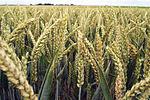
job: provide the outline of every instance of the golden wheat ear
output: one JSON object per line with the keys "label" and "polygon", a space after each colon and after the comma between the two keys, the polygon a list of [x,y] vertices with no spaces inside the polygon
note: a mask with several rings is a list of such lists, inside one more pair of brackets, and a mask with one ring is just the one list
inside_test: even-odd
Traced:
{"label": "golden wheat ear", "polygon": [[33,23],[35,20],[36,19],[32,18],[25,21],[25,22],[19,25],[18,26],[15,30],[14,29],[9,38],[9,45],[11,45],[13,41],[14,41],[19,38],[19,35],[24,32],[24,30],[28,25],[33,24]]}
{"label": "golden wheat ear", "polygon": [[100,35],[99,34],[97,30],[96,34],[96,38],[95,36],[96,42],[96,50],[97,60],[103,72],[104,72],[103,63],[104,65],[103,56],[102,58],[103,52],[103,47]]}
{"label": "golden wheat ear", "polygon": [[77,66],[78,72],[78,78],[77,83],[78,81],[77,86],[80,88],[84,83],[84,65],[83,61],[82,50],[81,49],[83,48],[80,47],[80,43],[83,42],[83,34],[78,34],[78,50],[77,48],[78,52],[78,55],[77,53],[78,57],[78,68]]}
{"label": "golden wheat ear", "polygon": [[15,88],[17,88],[21,91],[21,95],[27,100],[38,100],[36,95],[34,94],[32,86],[30,86],[26,78],[26,76],[22,73],[23,72],[19,70],[14,63],[13,60],[10,59],[6,53],[4,49],[2,49],[2,45],[0,45],[0,70],[1,70],[5,72],[7,76],[9,81],[17,87]]}
{"label": "golden wheat ear", "polygon": [[63,19],[58,19],[55,23],[50,26],[47,26],[44,30],[44,31],[40,36],[35,44],[31,54],[31,60],[33,61],[32,76],[32,83],[35,84],[33,83],[37,82],[37,62],[39,58],[42,54],[41,53],[42,48],[46,45],[44,44],[47,43],[47,38],[50,33],[51,30],[55,28],[57,27],[55,26],[59,26],[58,25],[66,20],[66,18],[61,18]]}
{"label": "golden wheat ear", "polygon": [[115,90],[116,100],[121,100],[123,95],[122,88],[123,88],[122,84],[123,86],[122,81],[122,80],[120,76],[121,75],[117,75],[116,81],[115,84]]}
{"label": "golden wheat ear", "polygon": [[[0,38],[0,45],[3,50],[4,48],[4,50],[7,55],[13,62],[18,69],[20,71],[24,74],[26,75],[26,71],[25,70],[27,69],[23,69],[26,67],[26,63],[28,61],[24,61],[26,60],[25,57],[23,62],[22,62],[13,50],[6,42],[7,41],[2,40],[1,36]],[[25,65],[25,66],[21,66],[24,65]]]}
{"label": "golden wheat ear", "polygon": [[[86,47],[84,43],[80,40],[79,42],[79,46],[81,49],[81,53],[87,60],[91,65],[94,72],[95,78],[97,83],[101,82],[100,81],[100,78],[98,70],[98,68],[94,59],[92,55]],[[83,33],[82,34],[79,30],[79,35],[82,35]],[[82,39],[81,37],[80,39]]]}
{"label": "golden wheat ear", "polygon": [[132,86],[131,90],[127,91],[124,97],[123,96],[123,100],[132,100],[133,97],[136,96],[137,93],[141,93],[141,94],[140,98],[144,98],[146,99],[141,99],[139,100],[144,100],[148,99],[149,95],[150,85],[150,73],[149,76],[144,79],[146,80],[141,80],[141,81]]}

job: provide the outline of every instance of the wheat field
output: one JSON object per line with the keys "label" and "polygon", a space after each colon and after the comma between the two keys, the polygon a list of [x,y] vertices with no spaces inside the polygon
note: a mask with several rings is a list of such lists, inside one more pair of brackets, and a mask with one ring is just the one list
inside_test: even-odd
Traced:
{"label": "wheat field", "polygon": [[146,100],[150,99],[150,8],[112,7],[72,6],[11,6],[0,7],[0,100]]}

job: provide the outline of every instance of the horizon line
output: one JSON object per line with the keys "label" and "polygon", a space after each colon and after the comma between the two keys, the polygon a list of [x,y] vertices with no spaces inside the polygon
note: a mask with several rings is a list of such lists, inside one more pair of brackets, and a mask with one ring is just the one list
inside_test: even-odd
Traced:
{"label": "horizon line", "polygon": [[[150,7],[150,6],[146,6],[136,5],[102,5],[104,4],[100,5],[94,5],[80,4],[79,5],[75,4],[71,3],[73,4],[61,4],[47,3],[43,3],[31,4],[33,3],[29,4],[9,4],[5,3],[7,4],[0,4],[0,6],[8,6],[6,5],[11,6],[19,6],[17,5],[22,6],[38,6],[38,4],[41,4],[44,6],[44,4],[53,4],[51,5],[45,5],[48,6],[53,6],[57,5],[55,6],[59,5],[66,6],[64,5],[69,6],[67,5],[74,6],[111,6],[109,7],[113,6],[116,7],[114,6],[123,7]],[[39,5],[39,6],[40,6],[41,5]]]}

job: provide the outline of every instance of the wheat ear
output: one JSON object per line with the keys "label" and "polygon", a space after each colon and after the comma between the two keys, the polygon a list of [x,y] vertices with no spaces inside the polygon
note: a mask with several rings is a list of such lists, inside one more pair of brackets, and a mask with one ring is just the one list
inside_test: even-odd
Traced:
{"label": "wheat ear", "polygon": [[0,48],[0,69],[5,72],[8,78],[8,79],[11,83],[15,84],[17,88],[21,91],[21,95],[25,97],[26,100],[38,100],[36,95],[34,94],[32,86],[31,87],[26,79],[26,76],[21,72],[23,71],[21,71],[16,67],[14,63],[8,56],[2,47],[0,45],[1,50]]}
{"label": "wheat ear", "polygon": [[[97,83],[101,82],[100,81],[99,71],[96,63],[93,57],[87,48],[86,48],[84,43],[83,42],[79,42],[79,46],[81,47],[82,53],[81,53],[85,58],[86,56],[87,61],[92,65],[92,68],[94,72],[95,78]],[[82,34],[80,31],[78,32],[81,34]]]}
{"label": "wheat ear", "polygon": [[[113,48],[108,47],[106,48],[112,59],[115,65],[115,69],[118,76],[119,75],[121,79],[123,88],[122,90],[125,90],[126,88],[126,82],[124,72],[121,61],[116,54],[112,49]],[[116,51],[117,51],[117,50],[116,49]]]}
{"label": "wheat ear", "polygon": [[127,91],[127,92],[123,98],[123,100],[132,100],[132,96],[133,98],[137,93],[141,92],[142,93],[148,92],[147,91],[150,87],[150,77],[149,75],[146,79],[145,77],[145,80],[141,80],[141,81],[132,86],[131,90]]}
{"label": "wheat ear", "polygon": [[37,81],[36,74],[37,76],[37,61],[41,55],[41,50],[44,46],[46,41],[47,41],[47,38],[50,33],[51,29],[55,27],[56,25],[57,27],[57,24],[65,20],[65,18],[57,20],[54,24],[49,27],[49,26],[46,27],[44,31],[40,36],[37,41],[33,49],[31,54],[31,58],[33,62],[32,79],[33,83]]}
{"label": "wheat ear", "polygon": [[102,70],[103,72],[104,70],[103,65],[104,61],[103,63],[103,56],[102,58],[103,52],[102,48],[103,50],[102,46],[103,48],[101,38],[98,32],[98,31],[97,29],[96,35],[95,39],[96,37],[96,50],[97,60]]}
{"label": "wheat ear", "polygon": [[19,36],[24,30],[28,25],[32,24],[35,20],[36,19],[32,18],[28,20],[21,24],[12,32],[10,37],[9,38],[9,45],[11,45],[13,41],[16,41],[14,40],[18,39]]}
{"label": "wheat ear", "polygon": [[123,95],[122,90],[123,86],[122,85],[122,80],[120,76],[121,75],[117,75],[116,81],[115,84],[115,90],[116,100],[122,100],[122,95],[123,97],[122,93]]}
{"label": "wheat ear", "polygon": [[16,54],[17,53],[14,53],[13,49],[9,47],[9,45],[3,40],[2,39],[0,36],[0,44],[1,46],[5,51],[8,57],[12,60],[19,70],[20,71],[24,72],[23,71],[23,69],[21,65],[22,65],[22,63]]}
{"label": "wheat ear", "polygon": [[82,52],[81,48],[82,49],[80,46],[80,43],[83,42],[83,34],[80,34],[79,32],[78,37],[78,55],[77,53],[78,57],[78,61],[77,59],[78,63],[78,68],[77,66],[78,70],[78,78],[77,83],[78,81],[77,86],[80,88],[84,83],[84,64],[83,59]]}

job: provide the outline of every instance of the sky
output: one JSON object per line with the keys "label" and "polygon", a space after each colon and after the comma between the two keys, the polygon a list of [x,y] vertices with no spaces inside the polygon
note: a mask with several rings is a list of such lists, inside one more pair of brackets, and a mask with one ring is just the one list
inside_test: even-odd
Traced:
{"label": "sky", "polygon": [[5,4],[23,4],[27,5],[32,4],[44,3],[59,4],[68,4],[83,5],[103,5],[118,6],[143,6],[150,7],[150,0],[0,0],[0,5]]}

